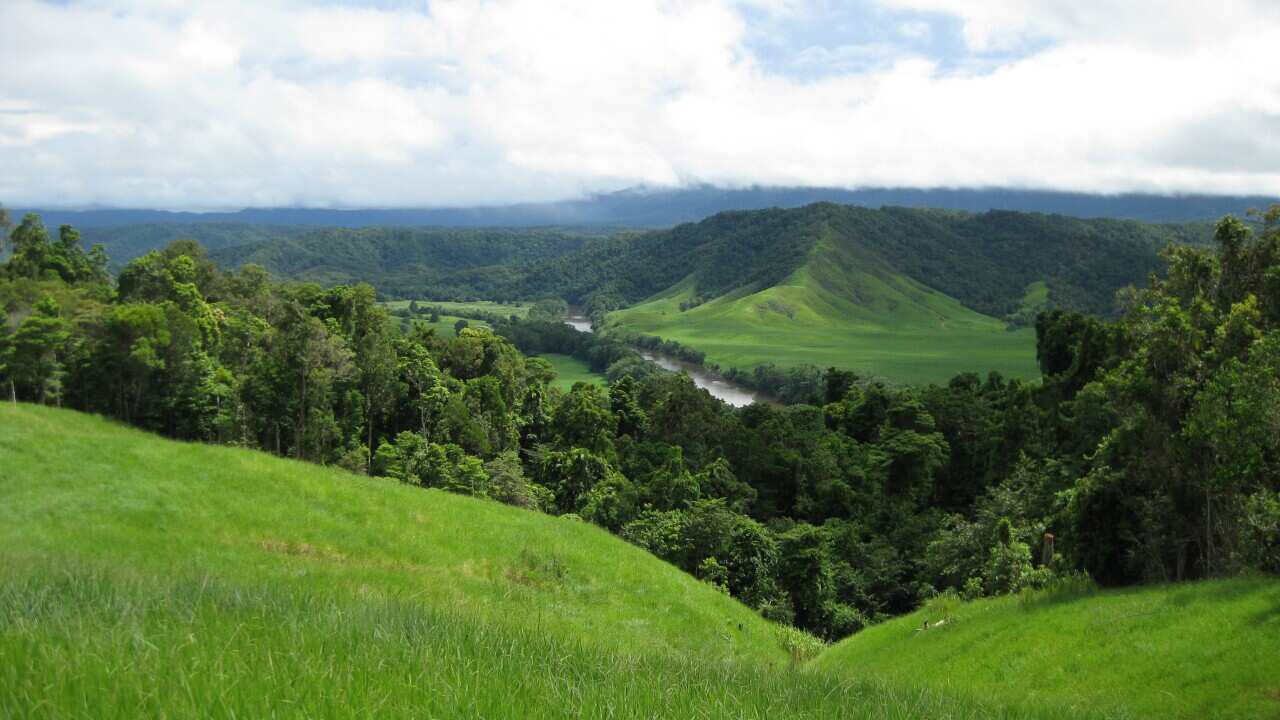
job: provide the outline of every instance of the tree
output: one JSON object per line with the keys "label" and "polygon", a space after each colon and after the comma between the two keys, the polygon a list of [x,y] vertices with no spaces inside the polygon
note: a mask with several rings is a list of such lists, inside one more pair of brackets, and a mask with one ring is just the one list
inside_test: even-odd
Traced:
{"label": "tree", "polygon": [[566,451],[549,451],[542,453],[537,461],[536,472],[539,483],[552,491],[555,495],[556,507],[560,513],[578,512],[594,486],[617,473],[605,459],[582,448],[574,448]]}
{"label": "tree", "polygon": [[0,203],[0,256],[4,253],[6,244],[9,238],[9,233],[12,225],[11,212]]}
{"label": "tree", "polygon": [[4,308],[0,306],[0,379],[6,380],[4,384],[8,386],[10,401],[16,403],[16,393],[14,379],[11,371],[14,349],[12,341],[12,333],[8,325],[8,318]]}
{"label": "tree", "polygon": [[464,329],[469,328],[469,322],[465,319],[460,319],[455,322],[454,327],[455,334],[460,335]]}
{"label": "tree", "polygon": [[485,470],[489,477],[490,497],[501,502],[518,507],[540,510],[551,509],[542,505],[545,498],[545,488],[536,488],[526,479],[519,455],[516,451],[510,450],[502,453],[485,464]]}
{"label": "tree", "polygon": [[13,278],[38,278],[42,275],[50,249],[48,233],[39,216],[29,212],[10,236],[13,252],[6,266],[8,277]]}
{"label": "tree", "polygon": [[[331,419],[330,394],[336,381],[348,379],[353,372],[351,351],[340,340],[330,333],[323,322],[294,305],[289,309],[287,323],[281,330],[276,347],[276,361],[292,385],[292,400],[295,432],[294,455],[300,458],[313,457],[321,451],[332,435],[327,421]],[[312,420],[319,421],[318,427]]]}
{"label": "tree", "polygon": [[619,436],[627,435],[638,438],[643,434],[648,418],[637,398],[638,390],[636,380],[629,375],[625,375],[612,384],[609,389],[610,409],[618,421],[617,432]]}
{"label": "tree", "polygon": [[531,307],[527,315],[527,319],[532,322],[543,322],[558,323],[563,321],[568,316],[568,304],[562,299],[545,299],[537,302]]}
{"label": "tree", "polygon": [[366,284],[360,284],[355,290],[353,301],[353,316],[352,343],[355,351],[353,359],[365,405],[366,445],[370,458],[374,451],[375,422],[385,415],[399,393],[398,380],[399,363],[389,326],[389,319],[384,309],[376,304],[373,288]]}
{"label": "tree", "polygon": [[583,383],[575,386],[562,400],[552,414],[550,429],[557,444],[565,448],[584,448],[596,454],[606,457],[614,455],[613,438],[616,433],[617,421],[610,411],[597,385]]}
{"label": "tree", "polygon": [[116,307],[106,321],[104,339],[98,355],[103,368],[115,375],[117,381],[114,386],[118,397],[117,414],[123,421],[137,423],[146,392],[155,375],[166,367],[166,358],[173,339],[164,307],[154,303],[131,303]]}
{"label": "tree", "polygon": [[61,317],[58,304],[51,298],[47,296],[34,305],[32,314],[23,320],[12,337],[11,381],[27,389],[31,397],[42,404],[52,401],[60,403],[63,377],[66,371],[61,358],[70,336],[66,321]]}

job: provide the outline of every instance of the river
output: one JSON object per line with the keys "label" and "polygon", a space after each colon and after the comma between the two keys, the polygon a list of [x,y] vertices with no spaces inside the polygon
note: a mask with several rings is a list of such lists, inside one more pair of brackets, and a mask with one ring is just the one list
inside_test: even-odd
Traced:
{"label": "river", "polygon": [[674,372],[685,371],[691,378],[697,387],[707,390],[711,395],[735,407],[742,407],[750,405],[757,401],[757,394],[741,386],[709,374],[699,366],[665,355],[642,349],[636,349],[641,356],[666,370]]}
{"label": "river", "polygon": [[570,313],[565,321],[566,324],[580,332],[593,333],[593,328],[591,320],[583,314],[579,310],[571,309]]}
{"label": "river", "polygon": [[[741,407],[749,405],[757,401],[756,393],[748,389],[710,374],[700,367],[682,360],[644,349],[636,349],[641,356],[666,370],[674,372],[685,371],[698,387],[706,390],[714,397],[732,406]],[[593,332],[592,322],[576,308],[571,309],[565,323],[579,332]]]}

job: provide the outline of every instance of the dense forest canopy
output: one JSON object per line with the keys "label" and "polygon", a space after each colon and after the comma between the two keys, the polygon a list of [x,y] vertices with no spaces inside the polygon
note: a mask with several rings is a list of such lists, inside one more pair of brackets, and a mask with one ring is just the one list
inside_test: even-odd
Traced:
{"label": "dense forest canopy", "polygon": [[[1220,576],[1254,569],[1280,573],[1280,208],[1256,229],[1232,217],[1218,223],[1213,247],[1171,246],[1166,274],[1125,295],[1121,315],[1106,320],[1059,308],[1034,320],[1042,379],[1032,383],[967,373],[939,386],[892,386],[834,368],[822,372],[800,404],[732,409],[695,387],[687,375],[656,372],[619,346],[592,345],[613,381],[606,387],[581,383],[565,394],[549,387],[550,365],[525,353],[576,341],[547,318],[509,319],[495,332],[463,327],[454,339],[400,324],[376,301],[374,287],[276,281],[259,265],[221,270],[195,241],[179,241],[130,261],[112,278],[104,251],[83,249],[73,227],[51,235],[33,214],[7,234],[13,250],[0,272],[0,380],[12,400],[73,406],[176,438],[233,444],[500,501],[598,524],[736,596],[768,616],[835,639],[951,588],[971,596],[1006,593],[1079,571],[1110,584]],[[875,221],[948,228],[948,243],[901,242],[922,272],[944,272],[950,262],[987,253],[992,267],[1055,255],[1059,287],[1087,293],[1089,268],[1131,260],[1160,238],[1142,226],[1084,223],[1116,253],[1111,257],[1061,256],[1069,241],[1049,233],[1020,241],[1013,228],[997,253],[964,241],[966,224],[1018,227],[1032,218],[862,211],[820,206],[798,214],[822,218],[823,232]],[[772,243],[747,213],[657,235],[648,246],[615,239],[623,253],[581,255],[623,298],[647,289],[624,284],[624,269],[645,257],[642,248],[694,251],[708,230],[745,222],[743,258],[779,258],[806,246]],[[741,262],[705,277],[708,289],[760,281]]]}

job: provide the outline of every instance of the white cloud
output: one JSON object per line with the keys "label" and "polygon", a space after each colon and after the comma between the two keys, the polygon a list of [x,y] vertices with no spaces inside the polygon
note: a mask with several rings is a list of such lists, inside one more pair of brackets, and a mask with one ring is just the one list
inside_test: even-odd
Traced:
{"label": "white cloud", "polygon": [[932,27],[928,22],[921,20],[911,20],[899,24],[898,29],[899,33],[905,37],[910,39],[917,40],[926,39],[930,37],[932,33]]}
{"label": "white cloud", "polygon": [[1191,47],[1219,44],[1225,36],[1252,34],[1263,23],[1273,25],[1280,21],[1280,3],[1271,0],[1053,0],[876,0],[883,6],[897,9],[939,13],[958,17],[963,23],[965,40],[975,49],[987,50],[1011,47],[1030,41],[1047,39],[1089,43],[1108,42],[1178,51]]}
{"label": "white cloud", "polygon": [[[653,0],[611,4],[586,0],[448,0],[392,9],[311,4],[296,0],[253,3],[89,0],[68,5],[12,0],[0,4],[0,199],[10,205],[40,203],[180,207],[271,205],[411,206],[544,200],[632,185],[695,182],[870,186],[1015,186],[1093,191],[1248,192],[1280,194],[1280,86],[1272,55],[1280,43],[1280,15],[1267,4],[1228,0],[1212,4],[1054,2],[877,0],[892,11],[956,13],[973,52],[1035,45],[1036,52],[983,71],[946,70],[930,59],[904,57],[883,43],[811,50],[794,64],[826,63],[829,71],[806,77],[777,75],[753,55],[745,38],[769,28],[748,27],[742,4],[723,0]],[[750,0],[766,16],[804,11],[801,0]],[[897,27],[908,36],[930,26],[909,14]]]}

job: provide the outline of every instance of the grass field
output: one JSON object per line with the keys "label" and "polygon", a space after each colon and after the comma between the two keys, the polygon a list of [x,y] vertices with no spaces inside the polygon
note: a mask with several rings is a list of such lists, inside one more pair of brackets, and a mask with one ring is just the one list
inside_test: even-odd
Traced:
{"label": "grass field", "polygon": [[578,382],[594,383],[602,386],[607,385],[607,378],[602,374],[593,372],[585,362],[568,355],[547,353],[537,356],[548,361],[556,371],[557,376],[551,385],[567,392]]}
{"label": "grass field", "polygon": [[456,337],[456,323],[461,319],[465,319],[470,327],[490,329],[490,325],[484,321],[456,316],[440,315],[437,322],[430,322],[430,315],[420,315],[411,320],[415,325],[436,330],[437,337]]}
{"label": "grass field", "polygon": [[945,382],[960,372],[997,370],[1007,376],[1028,378],[1037,376],[1033,330],[1008,331],[1003,322],[969,310],[954,300],[905,277],[860,270],[824,261],[807,264],[782,283],[771,288],[726,295],[681,313],[679,306],[694,295],[688,281],[641,304],[610,314],[607,326],[672,339],[706,353],[708,360],[724,366],[747,369],[761,364],[835,366],[907,383]]}
{"label": "grass field", "polygon": [[[1209,582],[1097,592],[1034,593],[968,603],[940,600],[916,613],[868,629],[826,650],[812,665],[814,671],[924,683],[952,698],[1007,698],[1030,707],[1050,706],[1098,711],[1109,717],[1192,718],[1280,718],[1280,581],[1273,577]],[[944,624],[922,631],[923,622],[945,620]]]}
{"label": "grass field", "polygon": [[593,526],[482,501],[357,476],[248,451],[167,441],[79,413],[21,405],[0,407],[0,717],[152,717],[910,717],[922,712],[941,717],[983,717],[973,704],[958,704],[933,693],[904,693],[867,682],[800,673],[779,628],[710,586]]}
{"label": "grass field", "polygon": [[658,718],[981,718],[990,716],[973,705],[956,703],[934,692],[900,693],[862,681],[854,682],[751,663],[717,662],[673,654],[630,654],[554,638],[532,626],[521,628],[479,623],[469,615],[439,611],[412,600],[363,599],[305,590],[290,585],[230,583],[205,576],[178,578],[89,570],[73,565],[25,562],[7,565],[0,581],[0,713],[5,718],[197,718]]}
{"label": "grass field", "polygon": [[[599,717],[868,718],[1275,717],[1280,646],[1280,582],[1243,580],[1077,595],[1047,595],[934,605],[919,613],[872,628],[826,650],[805,636],[782,631],[727,596],[593,526],[473,499],[353,475],[248,451],[167,441],[77,412],[0,403],[0,717]],[[916,632],[922,620],[945,618],[942,627]]]}
{"label": "grass field", "polygon": [[[443,312],[462,316],[477,313],[484,313],[495,314],[505,317],[515,315],[522,318],[526,316],[532,304],[528,303],[518,303],[506,304],[490,301],[480,301],[462,302],[419,300],[415,302],[421,307],[440,308]],[[412,301],[408,300],[385,301],[384,305],[390,310],[407,309]]]}

